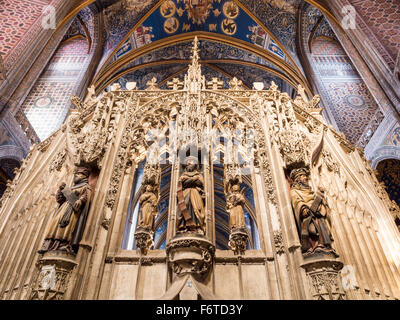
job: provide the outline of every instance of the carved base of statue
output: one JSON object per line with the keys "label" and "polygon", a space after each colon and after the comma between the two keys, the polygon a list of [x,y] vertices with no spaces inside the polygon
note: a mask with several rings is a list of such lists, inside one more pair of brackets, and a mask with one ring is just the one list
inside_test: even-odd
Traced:
{"label": "carved base of statue", "polygon": [[35,280],[30,296],[30,300],[64,300],[64,295],[68,288],[68,283],[73,270],[77,264],[75,261],[75,255],[69,254],[67,252],[59,251],[49,251],[44,254],[42,258],[38,261],[37,266],[36,280]]}
{"label": "carved base of statue", "polygon": [[310,284],[311,294],[314,300],[345,300],[345,294],[341,284],[340,272],[343,267],[343,263],[337,259],[335,254],[321,251],[320,252],[316,252],[312,255],[305,257],[303,265],[300,266],[305,269]]}
{"label": "carved base of statue", "polygon": [[230,235],[228,244],[230,248],[234,251],[235,255],[240,255],[244,254],[246,249],[248,240],[248,236],[247,229],[242,227],[243,228],[233,228]]}
{"label": "carved base of statue", "polygon": [[46,239],[43,244],[42,248],[38,251],[39,254],[43,254],[49,251],[60,251],[68,254],[75,255],[77,250],[73,248],[69,242],[67,241],[62,240]]}
{"label": "carved base of statue", "polygon": [[207,276],[212,266],[215,252],[215,248],[211,242],[204,237],[196,233],[187,232],[183,234],[177,234],[168,245],[166,249],[169,263],[174,274],[178,277],[188,274],[190,274],[198,280],[203,279]]}
{"label": "carved base of statue", "polygon": [[138,227],[136,232],[135,235],[136,245],[139,250],[140,250],[141,254],[146,255],[151,247],[154,245],[153,238],[153,233],[151,229],[140,227]]}
{"label": "carved base of statue", "polygon": [[321,255],[325,255],[335,257],[333,258],[338,258],[339,256],[333,248],[327,248],[323,246],[318,246],[313,250],[310,249],[309,251],[303,253],[303,257],[307,258],[310,257],[317,257]]}

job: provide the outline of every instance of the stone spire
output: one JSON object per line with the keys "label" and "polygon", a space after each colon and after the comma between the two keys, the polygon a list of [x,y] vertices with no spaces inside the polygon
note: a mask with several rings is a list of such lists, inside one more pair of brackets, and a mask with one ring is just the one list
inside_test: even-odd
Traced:
{"label": "stone spire", "polygon": [[184,89],[193,94],[198,93],[200,90],[205,88],[205,77],[201,73],[201,66],[199,62],[199,47],[198,49],[199,41],[196,35],[193,42],[193,46],[191,58],[192,61],[185,76],[184,85]]}

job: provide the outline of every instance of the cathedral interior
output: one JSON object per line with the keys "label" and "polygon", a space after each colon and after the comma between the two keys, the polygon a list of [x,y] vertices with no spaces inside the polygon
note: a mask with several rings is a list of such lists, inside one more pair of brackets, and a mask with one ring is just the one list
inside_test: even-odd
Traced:
{"label": "cathedral interior", "polygon": [[354,300],[399,300],[400,292],[400,2],[394,0],[2,0],[0,8],[0,300],[97,299],[145,299]]}

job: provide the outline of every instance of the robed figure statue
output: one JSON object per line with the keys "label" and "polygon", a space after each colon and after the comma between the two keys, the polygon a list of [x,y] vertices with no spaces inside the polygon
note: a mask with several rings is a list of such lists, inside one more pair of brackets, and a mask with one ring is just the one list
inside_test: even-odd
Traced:
{"label": "robed figure statue", "polygon": [[230,187],[230,189],[226,199],[227,206],[227,210],[229,213],[230,218],[229,221],[230,229],[245,228],[244,210],[243,209],[246,200],[243,194],[245,190],[240,190],[240,184],[237,183]]}
{"label": "robed figure statue", "polygon": [[148,231],[154,231],[154,222],[156,217],[158,213],[157,207],[158,203],[158,198],[154,190],[156,188],[149,184],[145,188],[145,192],[141,195],[139,199],[140,207],[140,218],[138,226],[139,227],[143,228]]}
{"label": "robed figure statue", "polygon": [[178,181],[178,188],[177,193],[178,203],[177,226],[178,232],[185,232],[190,231],[205,234],[205,208],[204,201],[205,197],[204,188],[204,179],[199,170],[197,157],[187,157],[185,163],[185,170]]}
{"label": "robed figure statue", "polygon": [[73,186],[71,188],[67,187],[65,183],[61,184],[56,195],[56,200],[59,206],[55,215],[48,228],[43,245],[39,252],[40,253],[57,250],[64,251],[68,253],[76,253],[83,233],[88,213],[91,196],[91,189],[88,183],[89,169],[85,167],[77,167],[74,172]]}
{"label": "robed figure statue", "polygon": [[327,252],[336,254],[332,247],[333,238],[330,231],[327,206],[321,191],[313,192],[308,182],[309,178],[308,170],[304,168],[292,170],[290,177],[292,181],[291,190],[291,198],[297,224],[299,229],[302,252],[305,254],[311,254],[317,251]]}

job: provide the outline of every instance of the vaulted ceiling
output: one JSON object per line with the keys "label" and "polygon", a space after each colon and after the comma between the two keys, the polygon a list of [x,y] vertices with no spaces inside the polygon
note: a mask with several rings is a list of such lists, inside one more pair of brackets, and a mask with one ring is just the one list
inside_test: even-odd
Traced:
{"label": "vaulted ceiling", "polygon": [[283,91],[293,94],[298,84],[302,84],[310,95],[312,90],[300,66],[295,47],[298,8],[305,1],[301,0],[169,0],[162,1],[147,0],[98,0],[97,4],[103,10],[105,19],[105,43],[103,57],[92,84],[100,91],[118,81],[123,87],[127,81],[137,81],[139,88],[144,88],[148,80],[155,77],[161,88],[171,77],[178,77],[185,72],[189,62],[191,42],[196,35],[200,39],[201,60],[206,78],[217,77],[223,80],[225,87],[234,76],[243,81],[244,87],[251,88],[254,82],[264,82],[267,88],[273,80]]}

